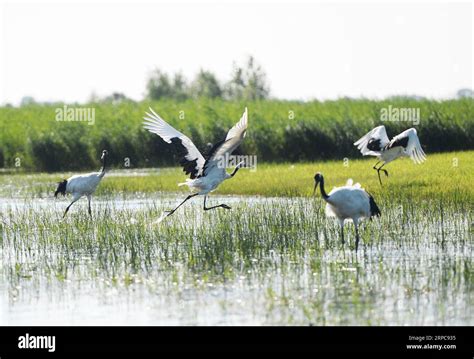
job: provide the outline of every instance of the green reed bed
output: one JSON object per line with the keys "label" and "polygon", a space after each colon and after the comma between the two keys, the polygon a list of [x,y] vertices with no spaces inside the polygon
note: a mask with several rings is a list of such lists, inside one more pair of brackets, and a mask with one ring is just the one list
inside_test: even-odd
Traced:
{"label": "green reed bed", "polygon": [[[56,121],[56,109],[62,109],[65,104],[33,104],[21,107],[0,107],[0,167],[13,168],[21,161],[21,168],[37,171],[58,171],[88,169],[91,163],[99,164],[99,155],[102,148],[110,151],[109,161],[114,167],[123,168],[127,157],[133,167],[167,166],[176,164],[173,148],[142,128],[143,116],[150,106],[172,125],[190,137],[200,150],[204,150],[208,142],[215,143],[225,137],[225,133],[240,117],[244,108],[249,107],[249,133],[242,145],[243,153],[257,155],[261,162],[307,162],[321,159],[356,158],[359,154],[352,143],[375,126],[382,124],[386,125],[389,136],[393,136],[410,127],[416,127],[426,153],[467,150],[474,150],[474,101],[468,98],[438,101],[428,99],[390,98],[383,100],[355,99],[340,99],[332,101],[292,101],[272,100],[249,102],[235,102],[203,99],[178,102],[174,100],[110,103],[66,104],[70,108],[92,108],[95,112],[94,122]],[[382,121],[381,111],[388,108],[419,110],[419,116],[408,121]]]}

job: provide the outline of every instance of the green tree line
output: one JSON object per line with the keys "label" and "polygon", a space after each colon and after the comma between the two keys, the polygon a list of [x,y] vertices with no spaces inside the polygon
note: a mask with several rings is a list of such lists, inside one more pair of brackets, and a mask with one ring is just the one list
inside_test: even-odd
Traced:
{"label": "green tree line", "polygon": [[154,70],[150,75],[146,87],[146,98],[150,100],[171,99],[178,101],[182,101],[189,99],[209,98],[212,99],[219,98],[238,101],[243,100],[251,101],[264,99],[268,98],[270,91],[265,72],[260,65],[258,65],[253,57],[249,57],[243,67],[235,64],[230,81],[222,84],[212,72],[201,69],[193,80],[189,83],[181,73],[177,73],[170,75],[158,69]]}

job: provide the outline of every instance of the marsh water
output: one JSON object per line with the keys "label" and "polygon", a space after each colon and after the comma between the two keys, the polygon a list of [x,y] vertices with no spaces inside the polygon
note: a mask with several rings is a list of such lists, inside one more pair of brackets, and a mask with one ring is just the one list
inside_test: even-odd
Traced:
{"label": "marsh water", "polygon": [[172,208],[182,200],[183,195],[160,194],[151,196],[139,195],[116,198],[102,197],[93,199],[93,219],[89,218],[85,198],[75,204],[64,221],[61,216],[69,200],[4,198],[0,202],[1,243],[0,252],[0,325],[280,325],[474,325],[472,261],[472,210],[439,208],[430,204],[414,209],[407,203],[392,205],[382,203],[382,218],[365,222],[361,229],[362,243],[357,253],[353,246],[353,225],[345,225],[346,243],[341,245],[338,225],[324,216],[323,204],[320,199],[211,196],[207,205],[227,203],[233,210],[202,211],[202,198],[194,198],[160,224],[156,221],[164,210]]}

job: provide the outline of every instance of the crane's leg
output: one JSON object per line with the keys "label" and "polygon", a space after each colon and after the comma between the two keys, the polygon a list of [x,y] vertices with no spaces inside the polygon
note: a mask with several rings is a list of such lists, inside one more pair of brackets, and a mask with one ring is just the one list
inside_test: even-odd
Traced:
{"label": "crane's leg", "polygon": [[72,201],[68,207],[66,209],[64,213],[63,217],[64,219],[66,215],[69,210],[69,209],[76,201],[80,199],[80,197],[74,197]]}
{"label": "crane's leg", "polygon": [[220,207],[227,209],[231,209],[232,208],[225,204],[222,204],[210,207],[206,207],[206,203],[207,195],[205,195],[204,200],[204,204],[203,208],[205,211],[213,209]]}
{"label": "crane's leg", "polygon": [[354,223],[356,235],[356,238],[355,249],[357,253],[359,241],[359,236],[358,225],[355,221]]}
{"label": "crane's leg", "polygon": [[388,175],[388,171],[381,168],[387,163],[383,163],[380,167],[377,168],[376,166],[382,161],[378,161],[373,167],[377,172],[380,185],[382,186],[382,183],[380,175],[380,171],[382,171],[384,172],[387,177]]}
{"label": "crane's leg", "polygon": [[187,201],[192,198],[198,195],[200,193],[193,193],[195,194],[188,195],[185,199],[185,200],[180,203],[177,207],[170,211],[164,211],[169,213],[166,215],[169,216],[173,214],[177,209]]}
{"label": "crane's leg", "polygon": [[343,246],[345,242],[344,237],[344,221],[340,224],[341,230],[341,240]]}
{"label": "crane's leg", "polygon": [[381,182],[380,172],[378,168],[377,171],[377,172],[380,185],[382,186],[382,180]]}
{"label": "crane's leg", "polygon": [[388,178],[388,171],[386,169],[382,169],[382,167],[386,165],[386,163],[382,164],[378,169],[378,171],[383,171]]}
{"label": "crane's leg", "polygon": [[87,195],[88,203],[88,212],[92,220],[91,202],[91,195]]}
{"label": "crane's leg", "polygon": [[382,183],[381,181],[379,169],[376,166],[382,161],[378,161],[373,167],[373,169],[377,171],[379,182],[382,187]]}

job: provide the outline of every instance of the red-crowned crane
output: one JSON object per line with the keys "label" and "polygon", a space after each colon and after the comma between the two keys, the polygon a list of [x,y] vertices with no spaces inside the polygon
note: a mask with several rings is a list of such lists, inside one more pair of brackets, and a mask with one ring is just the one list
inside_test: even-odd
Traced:
{"label": "red-crowned crane", "polygon": [[341,228],[342,243],[344,244],[344,223],[346,219],[352,220],[354,224],[356,235],[355,248],[357,252],[359,240],[358,224],[360,219],[365,218],[370,218],[374,216],[380,216],[381,213],[373,197],[361,187],[359,183],[353,184],[352,178],[348,180],[345,186],[333,188],[329,194],[326,193],[324,185],[324,178],[322,174],[318,172],[314,177],[315,184],[313,194],[314,195],[319,184],[322,197],[326,203],[326,216],[331,217],[337,217]]}
{"label": "red-crowned crane", "polygon": [[162,138],[165,142],[177,144],[181,149],[184,156],[180,163],[183,167],[183,171],[191,176],[185,182],[178,185],[186,185],[194,192],[186,197],[177,207],[170,211],[166,211],[166,216],[161,216],[160,221],[166,217],[172,215],[180,206],[193,197],[200,195],[204,195],[204,204],[203,208],[205,211],[220,207],[226,209],[230,209],[229,205],[223,204],[210,207],[206,207],[206,203],[207,195],[218,187],[223,181],[233,177],[245,162],[240,162],[230,174],[226,172],[224,160],[239,146],[245,137],[248,123],[248,112],[246,108],[239,122],[229,130],[225,139],[215,144],[210,150],[206,160],[189,138],[168,124],[157,114],[150,108],[150,113],[146,113],[147,117],[144,117],[144,128],[151,132],[156,134]]}
{"label": "red-crowned crane", "polygon": [[58,183],[58,186],[54,195],[56,198],[58,194],[62,194],[64,196],[68,193],[73,194],[73,200],[66,209],[62,218],[64,218],[72,205],[83,196],[86,196],[88,200],[88,211],[90,216],[92,217],[91,204],[91,198],[96,189],[106,172],[106,161],[108,153],[108,150],[103,150],[101,155],[102,167],[100,171],[79,175],[75,175]]}
{"label": "red-crowned crane", "polygon": [[[381,125],[373,129],[357,141],[354,143],[364,156],[368,155],[377,157],[379,161],[372,167],[377,171],[380,184],[383,185],[380,176],[380,171],[383,171],[387,177],[388,173],[386,169],[382,169],[383,166],[396,159],[402,157],[409,157],[417,164],[425,161],[426,156],[422,148],[415,128],[408,129],[389,140],[386,131],[385,126]],[[381,162],[383,162],[381,166],[377,168],[377,165]]]}

